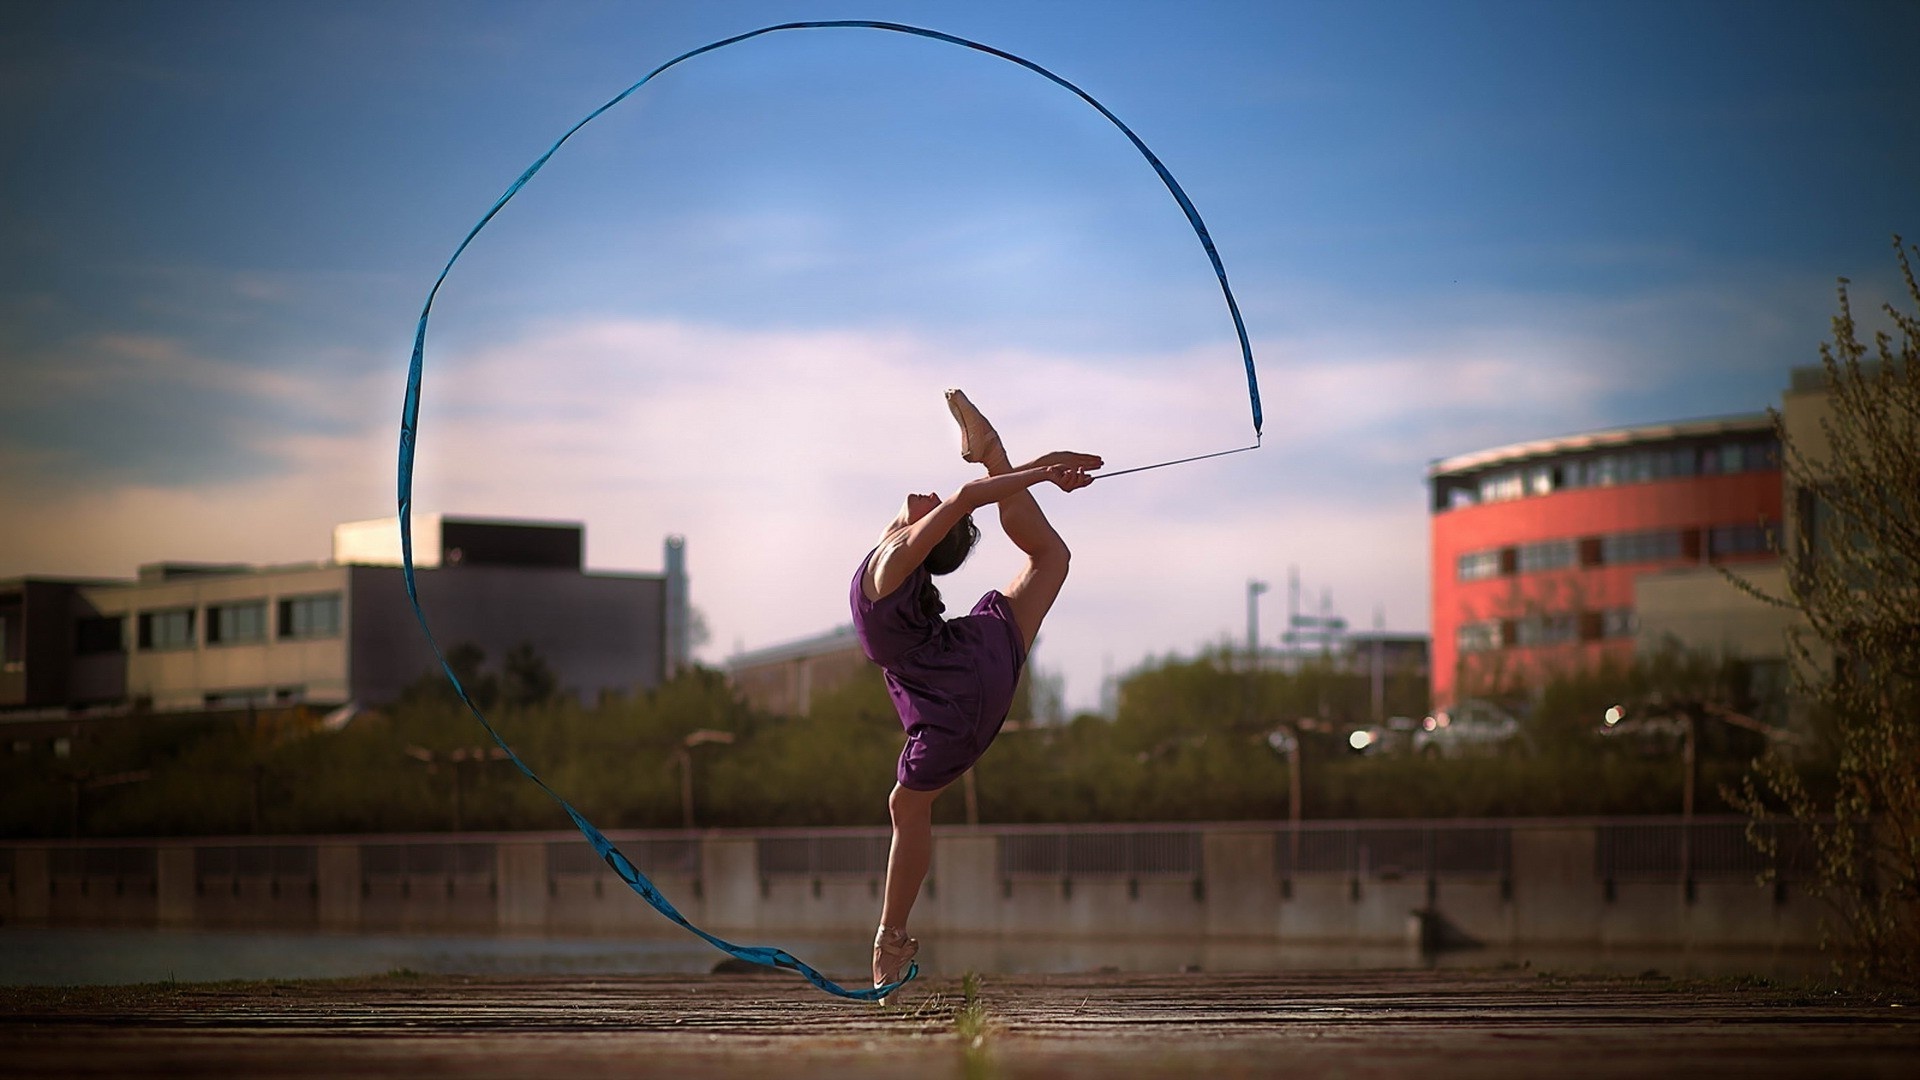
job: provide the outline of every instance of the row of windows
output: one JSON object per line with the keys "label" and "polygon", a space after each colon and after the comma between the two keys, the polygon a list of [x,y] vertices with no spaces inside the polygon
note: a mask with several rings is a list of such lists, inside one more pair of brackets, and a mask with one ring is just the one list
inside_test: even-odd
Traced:
{"label": "row of windows", "polygon": [[300,701],[305,696],[305,688],[297,686],[271,688],[264,687],[233,689],[204,693],[203,705],[210,709],[228,709],[255,706],[285,705]]}
{"label": "row of windows", "polygon": [[1632,608],[1614,608],[1598,611],[1539,613],[1516,619],[1488,619],[1464,623],[1456,630],[1456,644],[1461,653],[1485,652],[1514,647],[1530,648],[1630,638],[1637,630],[1637,618]]}
{"label": "row of windows", "polygon": [[1652,530],[1616,533],[1573,539],[1558,539],[1465,553],[1456,557],[1456,579],[1465,582],[1565,569],[1685,561],[1715,560],[1725,557],[1763,555],[1775,549],[1775,531],[1763,524],[1714,526],[1710,528]]}
{"label": "row of windows", "polygon": [[1778,441],[1772,437],[1744,438],[1652,448],[1603,452],[1546,463],[1499,470],[1473,478],[1443,479],[1435,501],[1437,510],[1551,494],[1559,491],[1778,469],[1780,457]]}
{"label": "row of windows", "polygon": [[[134,646],[141,651],[191,650],[200,644],[199,626],[204,622],[206,646],[264,644],[269,638],[268,600],[250,600],[205,606],[204,610],[188,607],[138,612]],[[341,597],[339,593],[283,598],[276,603],[272,634],[278,640],[299,640],[337,637],[341,632]],[[83,618],[75,626],[75,653],[82,655],[119,652],[126,650],[123,616]]]}

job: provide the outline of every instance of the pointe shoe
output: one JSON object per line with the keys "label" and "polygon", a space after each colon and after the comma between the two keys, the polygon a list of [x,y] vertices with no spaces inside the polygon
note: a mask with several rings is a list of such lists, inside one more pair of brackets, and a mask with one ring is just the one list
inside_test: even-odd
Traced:
{"label": "pointe shoe", "polygon": [[948,389],[945,395],[947,404],[952,415],[961,428],[962,440],[961,455],[963,460],[972,463],[983,463],[987,456],[1000,441],[998,434],[991,424],[959,389]]}
{"label": "pointe shoe", "polygon": [[888,985],[899,981],[917,952],[918,946],[917,940],[906,935],[904,930],[883,928],[876,935],[872,965],[873,985],[877,987]]}

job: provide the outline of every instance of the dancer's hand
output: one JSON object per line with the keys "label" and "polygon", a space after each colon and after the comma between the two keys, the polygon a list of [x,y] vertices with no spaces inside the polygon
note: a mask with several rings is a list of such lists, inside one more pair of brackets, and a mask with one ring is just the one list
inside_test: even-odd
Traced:
{"label": "dancer's hand", "polygon": [[1022,468],[1043,468],[1055,465],[1064,465],[1085,471],[1090,471],[1103,467],[1104,461],[1099,455],[1060,450],[1048,453],[1041,456]]}
{"label": "dancer's hand", "polygon": [[1046,466],[1043,470],[1045,480],[1050,481],[1064,491],[1073,491],[1091,484],[1095,478],[1087,472],[1086,468],[1068,464],[1054,464]]}

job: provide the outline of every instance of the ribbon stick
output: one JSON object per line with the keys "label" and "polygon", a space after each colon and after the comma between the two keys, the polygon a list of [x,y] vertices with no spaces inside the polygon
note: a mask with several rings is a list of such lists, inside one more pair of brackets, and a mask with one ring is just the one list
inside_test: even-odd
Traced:
{"label": "ribbon stick", "polygon": [[871,1001],[883,998],[917,975],[917,964],[911,964],[898,984],[847,990],[782,949],[740,946],[710,934],[688,921],[639,869],[567,800],[546,784],[512,749],[474,703],[435,640],[419,601],[413,557],[411,519],[413,478],[426,337],[433,303],[456,262],[482,230],[575,133],[670,68],[699,55],[775,32],[817,29],[868,29],[913,35],[985,53],[1028,69],[1079,97],[1117,127],[1149,163],[1187,217],[1214,270],[1237,335],[1244,364],[1255,437],[1255,445],[1181,460],[1185,462],[1258,447],[1263,422],[1252,352],[1244,322],[1213,241],[1188,196],[1161,161],[1132,130],[1102,104],[1070,81],[1024,58],[966,38],[904,24],[859,19],[776,24],[703,45],[665,62],[573,125],[507,187],[460,242],[431,286],[417,322],[401,419],[398,464],[398,510],[405,586],[410,604],[442,668],[463,703],[518,769],[560,806],[613,872],[663,915],[736,959],[796,972],[821,989],[846,998]]}

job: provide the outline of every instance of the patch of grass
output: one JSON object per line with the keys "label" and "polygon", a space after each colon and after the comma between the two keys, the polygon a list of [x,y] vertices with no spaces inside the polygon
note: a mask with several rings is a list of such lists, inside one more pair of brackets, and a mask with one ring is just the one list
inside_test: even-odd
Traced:
{"label": "patch of grass", "polygon": [[980,992],[981,983],[977,973],[969,972],[963,975],[961,986],[961,1005],[954,1013],[954,1026],[961,1043],[963,1076],[968,1080],[986,1080],[997,1075],[989,1054],[987,1037],[990,1019]]}

